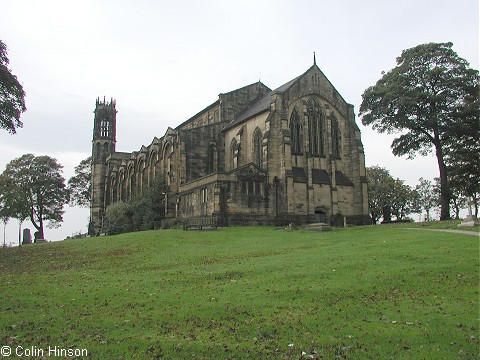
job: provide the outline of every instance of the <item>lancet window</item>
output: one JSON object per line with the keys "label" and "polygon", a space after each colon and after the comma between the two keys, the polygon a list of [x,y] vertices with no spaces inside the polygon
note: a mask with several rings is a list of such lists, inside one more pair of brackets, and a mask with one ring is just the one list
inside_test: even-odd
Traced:
{"label": "lancet window", "polygon": [[319,156],[324,155],[324,138],[323,134],[324,128],[324,116],[320,109],[319,105],[315,99],[311,98],[307,104],[307,116],[309,135],[309,151],[312,156]]}
{"label": "lancet window", "polygon": [[340,158],[341,154],[340,153],[340,142],[341,138],[339,126],[337,119],[334,116],[332,119],[331,131],[332,143],[332,156],[338,158]]}
{"label": "lancet window", "polygon": [[254,144],[254,161],[256,165],[261,166],[263,165],[263,161],[262,142],[262,134],[261,130],[257,128],[254,133],[253,146]]}
{"label": "lancet window", "polygon": [[290,119],[290,123],[291,145],[291,153],[295,155],[299,155],[303,153],[303,145],[302,126],[300,122],[300,118],[295,108],[292,112]]}

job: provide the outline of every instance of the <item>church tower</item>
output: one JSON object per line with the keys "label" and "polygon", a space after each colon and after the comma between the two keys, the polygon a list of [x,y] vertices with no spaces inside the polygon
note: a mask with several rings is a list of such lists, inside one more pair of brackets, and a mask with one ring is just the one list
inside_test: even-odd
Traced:
{"label": "church tower", "polygon": [[92,186],[91,191],[90,217],[89,232],[90,235],[97,235],[102,229],[105,206],[106,176],[107,170],[106,158],[115,151],[116,135],[116,102],[113,98],[108,103],[104,98],[103,102],[97,98],[94,114],[94,122],[92,146],[92,175],[91,182]]}

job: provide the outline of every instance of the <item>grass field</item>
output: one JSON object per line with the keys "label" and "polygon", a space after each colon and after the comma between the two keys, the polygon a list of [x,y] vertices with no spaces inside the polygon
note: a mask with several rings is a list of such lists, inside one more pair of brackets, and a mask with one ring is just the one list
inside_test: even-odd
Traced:
{"label": "grass field", "polygon": [[446,221],[437,221],[423,222],[403,223],[399,223],[385,224],[388,228],[388,226],[396,228],[413,228],[434,229],[458,230],[474,232],[479,233],[480,231],[480,225],[473,226],[461,227],[457,226],[462,222],[459,220],[448,220]]}
{"label": "grass field", "polygon": [[0,346],[7,346],[15,352],[20,346],[36,355],[55,346],[64,349],[88,349],[88,359],[199,359],[274,359],[479,359],[479,238],[474,236],[424,231],[407,230],[393,226],[371,226],[336,230],[331,232],[288,231],[269,228],[228,228],[211,231],[165,230],[35,245],[0,250]]}

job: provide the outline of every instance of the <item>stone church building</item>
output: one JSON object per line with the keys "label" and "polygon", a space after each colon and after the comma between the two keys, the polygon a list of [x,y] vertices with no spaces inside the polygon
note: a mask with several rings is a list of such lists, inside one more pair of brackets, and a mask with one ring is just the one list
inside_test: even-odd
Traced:
{"label": "stone church building", "polygon": [[152,183],[156,176],[164,176],[168,187],[165,196],[165,218],[215,218],[219,226],[304,224],[318,222],[343,224],[344,218],[351,224],[369,224],[364,152],[359,129],[356,124],[353,106],[346,102],[318,67],[315,63],[304,73],[274,90],[259,82],[219,95],[217,100],[175,128],[168,128],[163,136],[154,138],[151,144],[131,153],[116,152],[116,109],[114,100],[96,102],[92,148],[92,176],[91,231],[96,234],[101,231],[105,208],[116,201],[127,201],[137,194],[142,194]]}

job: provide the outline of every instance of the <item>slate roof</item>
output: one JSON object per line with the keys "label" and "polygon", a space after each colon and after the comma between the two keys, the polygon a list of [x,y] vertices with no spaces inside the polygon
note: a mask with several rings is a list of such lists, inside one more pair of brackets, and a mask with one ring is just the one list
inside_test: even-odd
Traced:
{"label": "slate roof", "polygon": [[304,74],[301,75],[295,78],[283,85],[276,89],[271,92],[273,93],[280,92],[284,92],[290,88],[295,82],[301,78]]}
{"label": "slate roof", "polygon": [[336,171],[335,174],[336,179],[336,183],[337,185],[346,186],[354,186],[353,182],[344,174],[340,171]]}
{"label": "slate roof", "polygon": [[331,184],[331,181],[327,171],[326,170],[318,169],[312,169],[312,183],[315,184]]}
{"label": "slate roof", "polygon": [[224,127],[224,131],[236,125],[241,123],[254,116],[262,113],[270,109],[271,102],[271,98],[274,93],[284,92],[290,88],[303,74],[274,90],[269,92],[264,95],[256,99],[252,104],[239,114],[238,113],[237,117]]}
{"label": "slate roof", "polygon": [[292,167],[293,176],[294,182],[304,183],[308,183],[308,178],[304,168],[298,167]]}
{"label": "slate roof", "polygon": [[247,108],[242,112],[233,120],[225,126],[224,130],[232,127],[254,116],[266,111],[270,109],[272,91],[260,97],[255,101],[253,102],[251,106]]}

